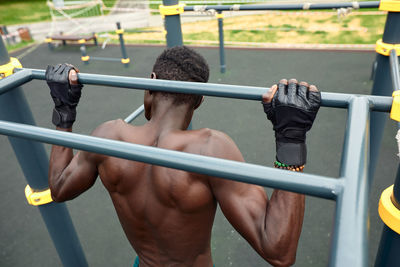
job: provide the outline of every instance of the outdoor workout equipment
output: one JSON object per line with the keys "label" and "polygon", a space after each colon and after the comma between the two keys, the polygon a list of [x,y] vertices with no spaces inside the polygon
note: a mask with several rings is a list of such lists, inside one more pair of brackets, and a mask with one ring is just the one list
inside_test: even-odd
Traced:
{"label": "outdoor workout equipment", "polygon": [[[65,36],[75,32],[87,32],[87,29],[91,21],[84,18],[99,16],[103,16],[104,14],[103,10],[104,4],[101,0],[83,0],[79,1],[63,0],[47,0],[47,4],[49,8],[52,20],[51,27],[49,34],[50,38],[54,32],[64,32]],[[66,32],[62,28],[66,29],[65,25],[68,25],[69,32]]]}
{"label": "outdoor workout equipment", "polygon": [[89,61],[92,60],[109,61],[120,62],[125,65],[123,66],[128,66],[130,62],[130,58],[127,55],[123,34],[124,34],[124,29],[121,28],[121,26],[120,22],[117,22],[116,25],[117,27],[116,34],[118,34],[120,47],[121,48],[122,58],[101,57],[93,57],[88,55],[87,53],[86,46],[84,41],[81,42],[81,46],[80,49],[82,54],[81,59],[85,64],[89,64]]}
{"label": "outdoor workout equipment", "polygon": [[369,2],[355,2],[333,3],[311,3],[289,4],[262,4],[248,5],[250,4],[242,5],[238,4],[232,5],[201,5],[187,6],[183,4],[175,5],[171,7],[167,7],[163,5],[160,6],[160,14],[164,17],[169,14],[173,14],[177,15],[189,11],[201,11],[199,12],[213,11],[218,21],[219,41],[220,69],[220,73],[225,73],[226,69],[225,57],[224,42],[223,27],[224,11],[251,11],[274,10],[313,10],[336,9],[345,9],[350,8],[354,9],[369,8],[375,8],[379,6],[380,1],[371,1]]}
{"label": "outdoor workout equipment", "polygon": [[[38,206],[64,266],[88,266],[65,205],[51,202],[46,204],[49,194],[47,180],[48,160],[43,146],[35,141],[50,143],[78,149],[187,171],[301,193],[336,201],[336,211],[330,261],[330,266],[340,267],[345,266],[363,267],[368,265],[367,213],[369,193],[385,118],[375,116],[376,113],[389,112],[392,105],[392,97],[328,93],[322,93],[322,106],[348,109],[348,115],[339,178],[335,178],[288,171],[257,165],[213,158],[112,140],[36,127],[29,107],[20,86],[34,79],[45,80],[45,70],[21,69],[12,75],[15,66],[7,66],[8,77],[0,80],[0,133],[8,136],[18,160],[29,184],[26,191],[30,203],[43,204]],[[260,101],[267,88],[216,84],[209,84],[89,74],[78,74],[79,81],[83,84],[92,84],[116,87],[198,94]],[[382,218],[386,224],[376,262],[376,266],[396,266],[398,259],[399,232],[392,228],[399,224],[395,220],[399,212],[397,204],[400,197],[400,179],[399,174],[393,187],[381,202],[389,205],[384,211],[393,219]],[[379,54],[377,71],[374,84],[374,92],[384,95],[391,91],[391,80],[389,69],[395,74],[395,67],[390,67],[389,57]],[[165,16],[168,46],[182,45],[182,38],[179,13]],[[395,44],[400,35],[398,31],[400,23],[399,13],[389,12],[382,41],[387,44]],[[4,43],[0,40],[0,65],[8,65],[10,61]],[[171,0],[164,0],[164,6],[174,6],[179,2]],[[391,192],[394,197],[388,198]],[[376,124],[377,117],[380,121]]]}
{"label": "outdoor workout equipment", "polygon": [[61,41],[63,45],[66,45],[67,41],[70,42],[75,42],[80,44],[84,44],[89,41],[92,40],[97,47],[98,44],[97,39],[97,35],[94,33],[90,35],[65,35],[61,32],[59,35],[55,35],[49,36],[45,39],[45,41],[48,45],[49,49],[53,50],[54,48],[53,42],[56,41]]}
{"label": "outdoor workout equipment", "polygon": [[[29,178],[28,182],[32,192],[45,192],[47,185],[37,186],[31,179],[46,180],[47,173],[32,174],[32,165],[47,165],[47,157],[37,157],[41,152],[34,150],[27,152],[32,147],[24,148],[32,143],[40,147],[36,142],[25,141],[20,138],[56,144],[138,161],[245,182],[307,194],[337,201],[337,215],[335,231],[335,236],[346,237],[354,241],[347,245],[339,242],[345,248],[335,250],[342,261],[332,266],[343,266],[342,262],[347,260],[343,251],[348,251],[348,245],[352,246],[352,253],[358,259],[354,266],[364,266],[365,259],[355,246],[366,242],[366,225],[362,219],[366,218],[366,210],[369,187],[369,183],[360,183],[367,178],[368,150],[367,144],[369,135],[368,116],[370,110],[388,112],[392,101],[391,97],[361,96],[346,94],[322,93],[322,105],[328,107],[345,108],[349,110],[348,120],[340,174],[340,179],[301,173],[295,173],[257,165],[213,158],[144,146],[41,128],[30,125],[23,116],[30,112],[27,105],[13,105],[23,95],[22,90],[12,89],[33,79],[45,80],[45,70],[22,69],[0,82],[0,94],[1,108],[8,111],[1,112],[0,133],[19,138],[10,138],[21,165],[28,164],[30,168],[25,173]],[[176,92],[194,93],[213,96],[236,98],[260,101],[267,88],[227,85],[194,83],[90,74],[78,74],[79,81],[84,84],[93,84],[118,87]],[[68,231],[57,225],[52,236]],[[85,261],[74,265],[63,261],[65,266],[85,266]],[[68,253],[76,253],[71,248],[64,243],[55,246],[67,246]],[[38,206],[43,209],[57,203],[50,203]],[[67,238],[59,241],[56,235],[55,242],[66,242]],[[42,158],[43,163],[39,163],[37,158]],[[356,221],[355,215],[361,216]],[[21,92],[17,96],[14,92]]]}

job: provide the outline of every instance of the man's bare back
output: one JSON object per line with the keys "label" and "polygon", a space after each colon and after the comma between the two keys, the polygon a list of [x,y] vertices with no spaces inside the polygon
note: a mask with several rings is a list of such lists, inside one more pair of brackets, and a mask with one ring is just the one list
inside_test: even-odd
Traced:
{"label": "man's bare back", "polygon": [[[213,266],[210,247],[211,233],[217,203],[211,190],[208,178],[203,175],[111,157],[100,156],[98,167],[100,178],[110,194],[119,218],[128,239],[140,258],[140,266]],[[103,137],[116,139],[122,141],[197,154],[207,151],[210,144],[210,139],[215,139],[214,135],[223,135],[212,130],[206,129],[191,131],[174,130],[161,134],[149,124],[138,127],[131,126],[122,120],[107,122],[105,126],[111,137],[106,133]],[[117,137],[112,133],[118,133]]]}
{"label": "man's bare back", "polygon": [[[275,189],[269,200],[262,187],[188,172],[81,151],[74,155],[72,149],[53,145],[50,158],[49,185],[54,201],[64,201],[75,198],[90,188],[99,176],[111,197],[121,223],[127,237],[140,259],[140,267],[155,266],[209,267],[213,266],[210,246],[211,232],[217,205],[231,224],[248,242],[260,256],[275,266],[288,266],[294,263],[304,215],[305,197],[303,195]],[[93,131],[94,136],[178,151],[238,161],[243,161],[243,157],[234,142],[225,134],[216,130],[204,129],[187,131],[195,109],[200,106],[202,97],[193,95],[166,94],[161,92],[146,91],[144,97],[145,115],[149,122],[142,126],[131,126],[120,120],[106,122]],[[285,141],[279,147],[290,146],[291,155],[284,149],[277,150],[277,155],[285,160],[302,163],[305,137],[305,133],[311,126],[319,107],[319,93],[315,86],[309,86],[306,82],[299,83],[295,80],[281,80],[279,86],[274,86],[263,95],[264,108],[279,137],[281,128],[285,130],[297,113],[304,114],[298,119],[304,122],[300,127],[296,126],[295,144],[290,143],[293,138],[290,131],[285,133],[277,142]],[[80,90],[75,72],[71,66],[58,66],[53,69],[49,67],[46,76],[55,104],[53,115],[53,122],[59,130],[71,132],[76,113],[75,108],[80,96]],[[204,65],[201,57],[189,49],[182,47],[165,51],[157,60],[152,77],[160,76],[165,79],[162,75],[177,75],[182,80],[202,79],[197,76],[202,70],[196,64]],[[183,68],[176,61],[183,56],[182,63],[197,57],[197,62],[191,63]],[[292,112],[285,120],[275,119],[275,115],[283,110],[285,114]],[[285,104],[288,95],[293,103]],[[191,73],[193,78],[185,76],[186,72]],[[167,53],[172,53],[172,60]]]}

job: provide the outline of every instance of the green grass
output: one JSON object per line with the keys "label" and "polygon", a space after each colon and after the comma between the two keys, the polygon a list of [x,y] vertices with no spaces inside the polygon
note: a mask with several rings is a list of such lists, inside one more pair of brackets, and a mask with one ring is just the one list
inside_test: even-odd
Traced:
{"label": "green grass", "polygon": [[46,0],[15,0],[11,1],[0,1],[0,24],[5,25],[20,24],[33,22],[46,21],[51,20],[51,18],[48,6],[46,4]]}
{"label": "green grass", "polygon": [[10,53],[17,50],[27,46],[34,43],[34,41],[32,40],[30,41],[21,41],[21,42],[17,44],[11,45],[6,44],[6,48],[9,53]]}
{"label": "green grass", "polygon": [[[50,21],[51,19],[49,8],[46,3],[46,0],[0,0],[0,25],[8,25],[29,23],[45,21]],[[117,0],[109,0],[104,4],[109,7],[113,6]],[[93,14],[101,14],[98,10],[97,12],[93,12]],[[68,11],[65,12],[68,14]]]}

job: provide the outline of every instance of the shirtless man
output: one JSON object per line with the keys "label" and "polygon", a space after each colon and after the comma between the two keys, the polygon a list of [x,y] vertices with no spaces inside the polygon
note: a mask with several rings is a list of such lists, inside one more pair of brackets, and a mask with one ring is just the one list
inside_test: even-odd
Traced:
{"label": "shirtless man", "polygon": [[[90,188],[95,182],[98,175],[111,197],[121,224],[130,243],[138,255],[135,265],[142,267],[176,266],[195,267],[213,267],[210,244],[213,221],[218,203],[226,217],[236,230],[245,238],[258,254],[274,266],[288,266],[294,264],[304,213],[305,195],[275,189],[269,200],[262,187],[123,159],[81,151],[74,156],[72,149],[53,145],[50,158],[49,183],[53,200],[59,202],[73,199]],[[235,143],[224,133],[212,129],[186,130],[192,118],[194,110],[201,104],[203,97],[198,95],[145,91],[144,98],[146,123],[142,126],[132,126],[120,119],[103,123],[92,132],[93,136],[237,161],[244,161]],[[275,167],[301,171],[306,159],[305,134],[311,127],[319,107],[320,95],[316,87],[303,82],[282,80],[263,95],[264,108],[276,131],[277,161]],[[47,67],[46,77],[55,105],[52,119],[58,130],[71,132],[76,113],[75,109],[81,95],[81,88],[74,67],[67,64]],[[207,62],[198,54],[187,47],[176,47],[166,50],[159,56],[153,68],[152,78],[198,82],[207,82],[209,74]]]}

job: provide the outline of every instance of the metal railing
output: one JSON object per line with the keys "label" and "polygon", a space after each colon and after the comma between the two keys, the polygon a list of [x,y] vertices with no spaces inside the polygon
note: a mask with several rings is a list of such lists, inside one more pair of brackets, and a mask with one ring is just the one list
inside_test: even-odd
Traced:
{"label": "metal railing", "polygon": [[[351,262],[355,266],[366,266],[367,232],[366,225],[367,203],[370,182],[368,177],[369,152],[368,148],[369,138],[369,117],[370,111],[389,112],[392,101],[390,97],[329,93],[322,92],[322,106],[348,109],[348,117],[339,178],[327,177],[303,173],[296,173],[263,166],[220,159],[128,143],[72,133],[68,133],[14,122],[0,121],[0,134],[79,149],[83,150],[192,172],[296,192],[337,201],[331,261],[332,266],[344,266]],[[92,74],[79,73],[78,78],[81,83],[128,88],[199,94],[213,96],[255,100],[261,100],[263,93],[269,88],[215,84],[209,84],[137,78]],[[11,92],[13,85],[20,85],[34,79],[45,80],[45,71],[33,69],[20,69],[16,74],[0,81],[0,93]],[[351,259],[348,257],[351,250]]]}

